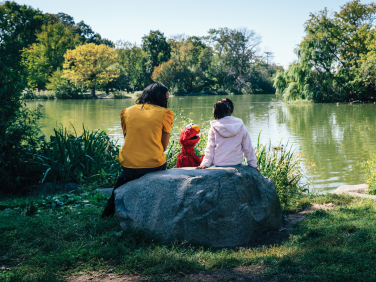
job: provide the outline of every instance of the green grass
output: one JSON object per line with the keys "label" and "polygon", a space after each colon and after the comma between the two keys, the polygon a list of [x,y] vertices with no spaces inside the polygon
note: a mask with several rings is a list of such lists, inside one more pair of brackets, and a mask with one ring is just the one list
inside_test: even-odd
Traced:
{"label": "green grass", "polygon": [[[104,197],[93,192],[78,193],[70,202],[68,195],[44,198],[19,198],[2,200],[0,204],[0,265],[4,265],[11,270],[0,270],[0,281],[59,281],[72,274],[85,272],[111,272],[119,274],[139,274],[152,277],[156,280],[181,274],[193,273],[202,270],[213,270],[237,267],[265,266],[264,274],[285,281],[376,281],[376,270],[372,264],[376,259],[376,228],[374,223],[376,219],[376,202],[368,199],[354,199],[349,196],[335,195],[310,195],[300,200],[299,205],[303,207],[315,202],[322,203],[336,203],[334,210],[319,210],[308,215],[306,220],[299,223],[288,239],[278,245],[255,248],[246,248],[214,250],[189,246],[188,244],[163,244],[150,234],[138,230],[122,231],[114,218],[103,220],[99,219],[105,201]],[[31,209],[31,201],[36,208]]]}

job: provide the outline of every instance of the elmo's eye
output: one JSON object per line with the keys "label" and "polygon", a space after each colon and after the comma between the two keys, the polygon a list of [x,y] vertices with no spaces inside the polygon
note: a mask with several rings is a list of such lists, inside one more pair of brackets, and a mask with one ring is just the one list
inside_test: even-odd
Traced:
{"label": "elmo's eye", "polygon": [[186,126],[187,129],[191,129],[193,125],[193,123],[191,123]]}

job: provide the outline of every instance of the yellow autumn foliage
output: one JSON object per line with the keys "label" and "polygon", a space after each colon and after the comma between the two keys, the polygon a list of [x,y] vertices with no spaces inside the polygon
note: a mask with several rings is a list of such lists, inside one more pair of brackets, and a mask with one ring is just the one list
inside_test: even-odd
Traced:
{"label": "yellow autumn foliage", "polygon": [[97,45],[93,43],[87,43],[89,44],[82,45],[73,50],[68,50],[64,56],[65,57],[64,72],[64,77],[72,82],[89,87],[92,91],[93,96],[95,96],[95,89],[97,86],[106,84],[119,76],[120,72],[116,66],[117,60],[117,55],[114,49],[105,45]]}

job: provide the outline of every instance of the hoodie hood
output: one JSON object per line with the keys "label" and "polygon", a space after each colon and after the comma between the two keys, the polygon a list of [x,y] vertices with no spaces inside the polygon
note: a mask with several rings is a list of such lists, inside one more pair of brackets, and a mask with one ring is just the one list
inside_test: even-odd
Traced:
{"label": "hoodie hood", "polygon": [[211,125],[221,136],[226,138],[234,136],[239,133],[243,125],[243,121],[240,119],[235,117],[229,116],[217,120],[211,121]]}

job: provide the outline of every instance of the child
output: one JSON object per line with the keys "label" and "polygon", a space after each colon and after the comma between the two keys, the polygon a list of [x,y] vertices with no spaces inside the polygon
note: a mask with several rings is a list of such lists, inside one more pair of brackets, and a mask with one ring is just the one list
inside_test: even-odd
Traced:
{"label": "child", "polygon": [[248,165],[254,167],[257,171],[257,162],[249,134],[242,120],[231,116],[234,109],[234,105],[230,99],[224,99],[218,102],[214,106],[213,113],[215,120],[211,122],[211,127],[208,133],[208,143],[205,152],[205,156],[201,164],[197,169],[204,169],[209,167],[212,163],[217,166],[230,166],[242,164],[243,160],[243,153],[246,158]]}

